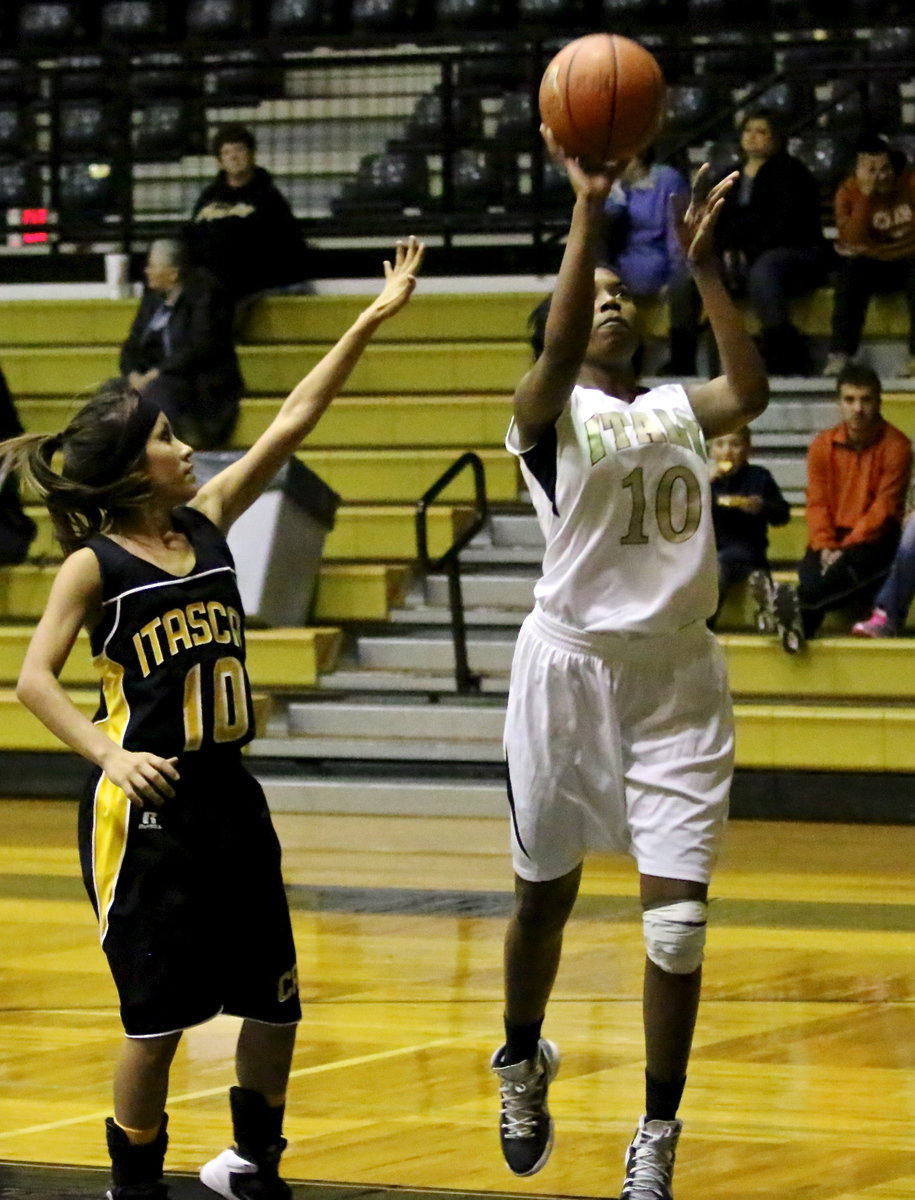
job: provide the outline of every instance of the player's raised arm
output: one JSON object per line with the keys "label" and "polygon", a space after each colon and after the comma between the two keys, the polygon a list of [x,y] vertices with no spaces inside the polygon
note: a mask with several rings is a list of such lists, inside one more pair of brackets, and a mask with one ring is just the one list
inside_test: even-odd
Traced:
{"label": "player's raised arm", "polygon": [[613,183],[622,168],[622,164],[606,164],[597,173],[586,172],[576,159],[565,156],[547,126],[541,126],[541,132],[552,156],[564,165],[575,193],[571,223],[546,323],[543,352],[519,384],[514,397],[514,415],[523,448],[532,446],[560,414],[577,380],[591,334],[595,293],[594,276],[604,232],[604,205]]}
{"label": "player's raised arm", "polygon": [[424,244],[412,237],[397,243],[394,263],[384,262],[385,284],[379,295],[360,315],[334,346],[291,392],[270,425],[243,457],[207,482],[193,499],[192,506],[203,512],[224,531],[259,497],[276,473],[296,450],[343,386],[372,337],[381,324],[401,310],[412,295],[425,250]]}
{"label": "player's raised arm", "polygon": [[681,217],[674,213],[692,274],[706,310],[719,353],[723,374],[690,390],[690,401],[707,437],[719,436],[745,426],[765,409],[769,399],[769,384],[764,362],[755,343],[746,330],[743,318],[725,287],[714,245],[714,227],[723,206],[725,197],[737,178],[736,171],[710,188],[708,163],[697,172],[688,209]]}

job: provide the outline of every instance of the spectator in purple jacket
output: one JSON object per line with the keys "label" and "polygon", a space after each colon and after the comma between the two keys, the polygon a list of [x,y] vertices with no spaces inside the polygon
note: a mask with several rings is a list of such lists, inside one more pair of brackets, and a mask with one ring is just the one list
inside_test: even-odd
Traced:
{"label": "spectator in purple jacket", "polygon": [[681,173],[672,166],[655,162],[653,147],[631,161],[612,189],[606,203],[607,227],[605,259],[636,300],[666,294],[670,310],[670,361],[663,369],[677,375],[694,375],[696,371],[696,342],[699,305],[682,250],[670,219],[672,205],[689,203],[689,185]]}

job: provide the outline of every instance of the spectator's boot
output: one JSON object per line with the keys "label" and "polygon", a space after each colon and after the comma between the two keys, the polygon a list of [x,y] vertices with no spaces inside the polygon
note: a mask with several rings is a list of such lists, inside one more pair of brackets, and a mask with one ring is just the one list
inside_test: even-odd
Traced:
{"label": "spectator's boot", "polygon": [[786,581],[776,584],[774,606],[778,632],[784,650],[790,654],[800,653],[806,645],[806,637],[796,588]]}
{"label": "spectator's boot", "polygon": [[697,368],[696,361],[697,357],[698,335],[696,330],[682,327],[671,327],[669,334],[669,358],[659,369],[659,373],[677,378],[696,376]]}
{"label": "spectator's boot", "polygon": [[111,1118],[106,1119],[106,1136],[108,1149],[112,1164],[112,1186],[107,1193],[107,1200],[168,1200],[168,1188],[162,1181],[165,1154],[168,1143],[167,1126],[168,1118],[165,1113],[158,1135],[152,1143],[138,1145],[131,1143],[125,1131]]}
{"label": "spectator's boot", "polygon": [[794,376],[805,376],[811,374],[812,364],[807,340],[789,321],[780,325],[764,328],[762,332],[762,353],[768,372],[773,375]]}
{"label": "spectator's boot", "polygon": [[776,635],[778,631],[775,609],[776,590],[772,579],[768,572],[762,569],[756,569],[750,575],[747,581],[748,587],[755,606],[754,619],[757,631],[763,634]]}
{"label": "spectator's boot", "polygon": [[830,378],[836,378],[852,360],[846,353],[831,351],[828,355],[825,365],[822,372],[823,377]]}

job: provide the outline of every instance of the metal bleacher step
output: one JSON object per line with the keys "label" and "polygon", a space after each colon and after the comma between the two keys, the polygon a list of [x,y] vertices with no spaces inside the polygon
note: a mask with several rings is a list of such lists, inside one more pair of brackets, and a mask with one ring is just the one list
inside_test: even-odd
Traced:
{"label": "metal bleacher step", "polygon": [[[371,670],[408,670],[420,672],[454,672],[454,650],[451,638],[436,630],[405,629],[397,634],[359,636],[357,644],[358,660],[361,667]],[[471,671],[487,678],[508,676],[515,640],[515,633],[483,628],[474,630],[467,639],[468,659]]]}
{"label": "metal bleacher step", "polygon": [[271,811],[290,813],[386,814],[400,816],[501,816],[506,808],[505,783],[500,780],[472,780],[428,777],[406,774],[380,780],[363,774],[329,778],[325,775],[310,775],[303,771],[294,775],[275,775],[254,769],[263,787]]}
{"label": "metal bleacher step", "polygon": [[[476,607],[465,610],[464,619],[465,627],[496,626],[517,629],[532,605],[528,604],[527,608],[499,608]],[[434,626],[448,626],[451,622],[450,608],[443,606],[416,605],[391,610],[387,618],[391,625],[412,625],[418,623]]]}
{"label": "metal bleacher step", "polygon": [[285,731],[275,719],[263,738],[258,739],[253,752],[258,756],[385,760],[428,762],[500,762],[503,713],[502,699],[477,699],[463,704],[452,698],[446,703],[431,703],[427,700],[394,698],[372,701],[359,696],[343,700],[290,703],[285,712]]}
{"label": "metal bleacher step", "polygon": [[[455,690],[454,670],[430,671],[405,669],[401,670],[366,670],[355,664],[345,664],[329,675],[320,677],[315,686],[323,693],[350,693],[355,692],[374,695],[385,694],[453,695]],[[507,690],[507,676],[492,676],[480,679],[480,693],[505,696]]]}

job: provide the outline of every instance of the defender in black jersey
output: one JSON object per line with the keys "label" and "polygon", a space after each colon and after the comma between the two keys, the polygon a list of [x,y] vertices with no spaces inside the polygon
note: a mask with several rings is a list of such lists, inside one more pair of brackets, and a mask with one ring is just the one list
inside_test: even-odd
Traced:
{"label": "defender in black jersey", "polygon": [[[165,1200],[168,1190],[162,1176],[167,1137],[166,1099],[169,1069],[183,1030],[223,1012],[243,1018],[236,1055],[237,1085],[229,1089],[235,1144],[202,1167],[201,1181],[228,1200],[286,1200],[292,1193],[279,1174],[286,1089],[300,1010],[294,944],[280,867],[280,850],[261,787],[244,768],[240,750],[255,734],[245,659],[244,615],[225,533],[292,455],[344,383],[378,326],[405,306],[425,249],[412,238],[399,244],[381,293],[287,398],[271,425],[244,456],[197,490],[189,446],[179,442],[155,404],[117,381],[103,387],[58,436],[26,435],[0,444],[0,467],[7,462],[44,498],[66,556],[26,655],[16,693],[60,739],[96,765],[80,809],[80,849],[84,880],[99,919],[100,936],[118,991],[126,1036],[114,1081],[114,1116],[105,1123],[113,1173],[109,1200]],[[88,629],[102,685],[99,710],[91,722],[69,700],[58,679],[82,626]]]}

